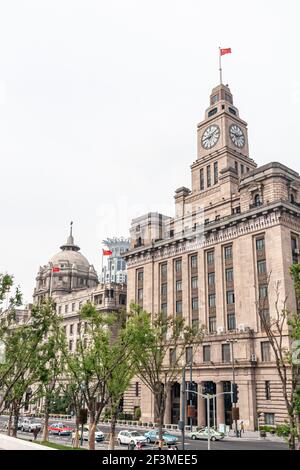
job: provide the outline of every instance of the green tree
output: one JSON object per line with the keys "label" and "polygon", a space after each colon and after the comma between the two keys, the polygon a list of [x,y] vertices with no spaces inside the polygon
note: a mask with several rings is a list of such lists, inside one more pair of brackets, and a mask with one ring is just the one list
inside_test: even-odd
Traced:
{"label": "green tree", "polygon": [[81,328],[80,333],[77,339],[76,352],[69,352],[66,342],[62,348],[66,366],[66,383],[76,383],[77,387],[81,392],[88,411],[89,419],[89,446],[90,450],[95,450],[95,430],[100,418],[102,411],[109,405],[111,396],[111,388],[108,387],[108,383],[115,383],[115,375],[121,362],[124,362],[128,356],[129,346],[129,341],[124,338],[123,342],[118,343],[118,347],[114,348],[113,346],[119,334],[119,328],[122,328],[119,314],[102,315],[97,310],[94,305],[89,302],[82,307],[80,314],[81,320],[86,324],[86,328]]}
{"label": "green tree", "polygon": [[[298,312],[291,312],[287,307],[288,297],[281,301],[280,288],[280,282],[275,283],[275,297],[276,297],[274,309],[275,313],[272,318],[266,315],[266,305],[258,309],[262,327],[268,339],[275,358],[275,363],[278,375],[281,383],[283,396],[285,403],[289,419],[288,426],[289,431],[288,443],[290,450],[296,449],[296,438],[300,436],[297,427],[297,405],[297,401],[299,382],[299,360],[300,320],[300,316]],[[299,278],[300,272],[300,264],[291,265],[290,271],[294,284],[297,300],[300,301],[300,282]],[[268,282],[268,291],[270,288],[270,276]],[[287,337],[289,341],[289,344],[284,343]],[[296,344],[296,351],[294,347]]]}
{"label": "green tree", "polygon": [[159,439],[162,440],[162,432],[163,428],[167,394],[171,387],[178,377],[180,373],[188,346],[194,346],[195,350],[202,341],[203,333],[202,328],[198,331],[186,325],[184,319],[179,317],[167,317],[162,312],[152,316],[139,306],[132,304],[130,311],[130,318],[128,322],[128,332],[133,334],[135,343],[133,356],[134,364],[137,374],[145,385],[150,389],[154,397],[155,417],[158,421]]}

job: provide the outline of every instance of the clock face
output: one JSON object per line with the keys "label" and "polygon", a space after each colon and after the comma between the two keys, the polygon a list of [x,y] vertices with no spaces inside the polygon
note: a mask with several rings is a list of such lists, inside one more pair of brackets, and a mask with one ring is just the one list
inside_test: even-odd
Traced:
{"label": "clock face", "polygon": [[202,136],[201,142],[204,149],[208,150],[215,146],[219,139],[220,135],[220,130],[219,126],[215,125],[210,125],[204,132]]}
{"label": "clock face", "polygon": [[243,132],[239,126],[235,124],[233,124],[232,126],[231,124],[229,131],[230,137],[233,143],[236,147],[240,148],[244,147],[246,139],[245,140],[245,136]]}

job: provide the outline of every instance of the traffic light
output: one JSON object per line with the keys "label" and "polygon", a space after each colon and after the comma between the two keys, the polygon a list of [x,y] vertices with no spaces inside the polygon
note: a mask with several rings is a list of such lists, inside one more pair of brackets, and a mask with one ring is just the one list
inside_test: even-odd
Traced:
{"label": "traffic light", "polygon": [[238,385],[234,383],[233,385],[232,383],[232,403],[237,403],[238,401],[238,393],[239,393],[238,389]]}

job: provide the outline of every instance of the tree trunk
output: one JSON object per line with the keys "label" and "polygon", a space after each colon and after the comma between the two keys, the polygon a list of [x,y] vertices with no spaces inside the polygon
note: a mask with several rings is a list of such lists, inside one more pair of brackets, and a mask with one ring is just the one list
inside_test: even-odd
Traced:
{"label": "tree trunk", "polygon": [[49,433],[48,429],[49,425],[49,400],[47,399],[45,400],[44,413],[44,420],[43,437],[43,441],[48,441],[49,439]]}
{"label": "tree trunk", "polygon": [[8,421],[7,434],[9,436],[11,435],[12,421],[12,416],[13,410],[12,412],[12,407],[10,407],[9,412],[9,417]]}
{"label": "tree trunk", "polygon": [[116,421],[117,413],[115,412],[113,412],[111,416],[110,429],[110,437],[109,446],[109,450],[114,450],[115,446],[115,442],[116,426]]}
{"label": "tree trunk", "polygon": [[158,433],[160,445],[161,447],[163,438],[162,439],[163,433],[164,418],[165,410],[165,397],[160,393],[156,395],[155,396],[155,413],[156,417],[158,420]]}
{"label": "tree trunk", "polygon": [[297,429],[296,430],[296,425],[295,418],[293,414],[289,414],[290,433],[289,436],[288,440],[289,450],[295,450],[296,448],[296,441],[295,436]]}
{"label": "tree trunk", "polygon": [[95,430],[96,426],[95,419],[95,413],[94,411],[90,411],[89,416],[90,420],[89,425],[89,449],[91,450],[95,450]]}
{"label": "tree trunk", "polygon": [[19,416],[20,408],[18,403],[15,403],[13,407],[14,411],[14,417],[13,424],[12,437],[17,437],[18,426]]}
{"label": "tree trunk", "polygon": [[76,419],[75,437],[74,438],[73,446],[74,448],[78,448],[79,446],[79,425]]}

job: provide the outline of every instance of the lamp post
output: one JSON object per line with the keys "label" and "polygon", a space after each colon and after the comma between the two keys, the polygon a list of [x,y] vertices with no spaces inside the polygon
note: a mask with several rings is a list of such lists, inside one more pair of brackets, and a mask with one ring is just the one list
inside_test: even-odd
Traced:
{"label": "lamp post", "polygon": [[[231,354],[232,372],[232,385],[235,385],[235,364],[234,351],[233,344],[239,341],[236,339],[228,339],[225,341],[231,345]],[[235,416],[234,423],[234,428],[236,437],[238,437],[237,421],[236,417],[236,413],[235,411],[234,418]],[[232,403],[233,408],[236,409],[236,403]]]}
{"label": "lamp post", "polygon": [[83,409],[84,400],[84,396],[83,393],[85,389],[85,384],[83,381],[80,385],[81,395],[81,408],[80,412],[81,420],[81,431],[80,446],[84,445],[83,444],[83,414],[81,410]]}

